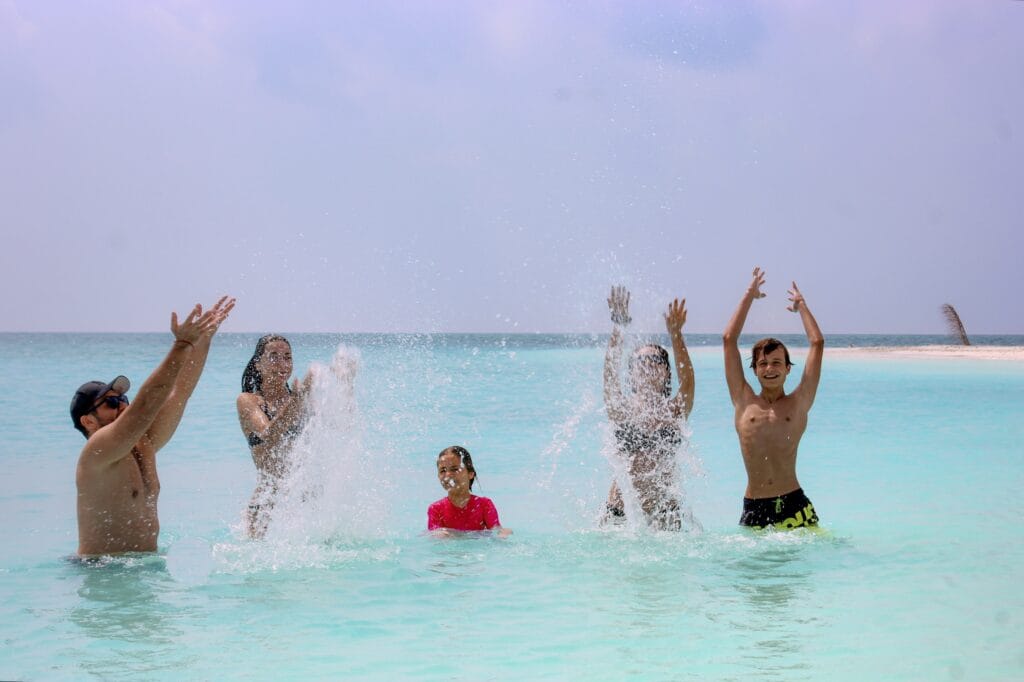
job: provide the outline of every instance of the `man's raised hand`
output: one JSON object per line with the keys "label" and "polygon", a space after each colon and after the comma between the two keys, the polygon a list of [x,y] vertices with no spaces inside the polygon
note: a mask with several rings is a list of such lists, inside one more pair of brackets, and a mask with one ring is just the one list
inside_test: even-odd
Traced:
{"label": "man's raised hand", "polygon": [[184,320],[179,322],[176,311],[171,314],[171,332],[177,340],[193,345],[203,336],[213,336],[220,324],[225,320],[235,304],[235,299],[224,296],[209,310],[204,312],[201,304],[196,304]]}
{"label": "man's raised hand", "polygon": [[236,304],[236,299],[226,295],[221,297],[218,301],[204,316],[208,316],[208,321],[204,328],[204,332],[207,336],[211,336],[218,330],[220,325],[225,321]]}

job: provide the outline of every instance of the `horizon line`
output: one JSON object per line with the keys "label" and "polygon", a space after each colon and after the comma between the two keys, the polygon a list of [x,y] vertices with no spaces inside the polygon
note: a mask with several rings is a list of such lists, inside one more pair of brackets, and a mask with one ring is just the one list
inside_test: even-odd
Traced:
{"label": "horizon line", "polygon": [[[289,334],[362,335],[478,335],[511,336],[566,335],[589,336],[606,336],[611,332],[605,331],[596,332],[590,331],[444,331],[440,330],[422,331],[332,331],[310,330],[276,330],[272,332],[265,330],[235,330],[218,332],[222,335],[248,335],[272,333]],[[132,334],[170,334],[170,330],[108,330],[104,331],[88,330],[0,330],[0,335],[29,334],[95,334],[99,335]],[[877,331],[863,332],[837,331],[825,334],[826,341],[829,336],[944,336],[955,338],[947,332],[893,332]],[[782,336],[804,336],[803,332],[784,332],[759,330],[742,332],[743,336],[770,334]],[[968,335],[972,337],[1005,336],[1024,336],[1024,332],[975,332]],[[654,335],[667,335],[667,331],[640,330],[631,330],[634,334]],[[721,331],[706,332],[696,331],[686,331],[683,335],[723,335]]]}

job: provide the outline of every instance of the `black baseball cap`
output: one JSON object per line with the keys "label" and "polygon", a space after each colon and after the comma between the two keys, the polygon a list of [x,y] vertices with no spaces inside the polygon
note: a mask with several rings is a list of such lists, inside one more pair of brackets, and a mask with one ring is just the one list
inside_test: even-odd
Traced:
{"label": "black baseball cap", "polygon": [[85,434],[84,428],[81,426],[80,419],[94,410],[98,401],[108,392],[112,390],[121,396],[130,389],[130,382],[127,377],[120,375],[108,383],[99,381],[90,381],[80,386],[76,392],[71,402],[70,409],[71,418],[76,429]]}

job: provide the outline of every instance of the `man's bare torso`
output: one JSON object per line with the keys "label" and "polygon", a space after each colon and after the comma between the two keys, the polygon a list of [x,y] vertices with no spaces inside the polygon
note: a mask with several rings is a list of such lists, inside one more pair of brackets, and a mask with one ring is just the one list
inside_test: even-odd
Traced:
{"label": "man's bare torso", "polygon": [[160,488],[155,465],[155,453],[145,438],[132,451],[130,455],[107,467],[91,468],[79,461],[76,477],[78,497],[79,556],[100,555],[127,552],[156,551],[159,523],[157,512],[157,500]]}

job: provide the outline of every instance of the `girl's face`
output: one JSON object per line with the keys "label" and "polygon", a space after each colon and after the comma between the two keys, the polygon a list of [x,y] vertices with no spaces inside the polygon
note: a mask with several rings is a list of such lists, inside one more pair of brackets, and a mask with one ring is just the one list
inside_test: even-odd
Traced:
{"label": "girl's face", "polygon": [[291,348],[287,342],[280,340],[274,340],[267,344],[261,357],[256,364],[264,382],[276,384],[286,383],[291,375],[293,369]]}
{"label": "girl's face", "polygon": [[466,469],[457,455],[449,453],[441,456],[437,462],[437,469],[438,479],[444,489],[449,492],[469,493],[470,483],[476,475]]}

